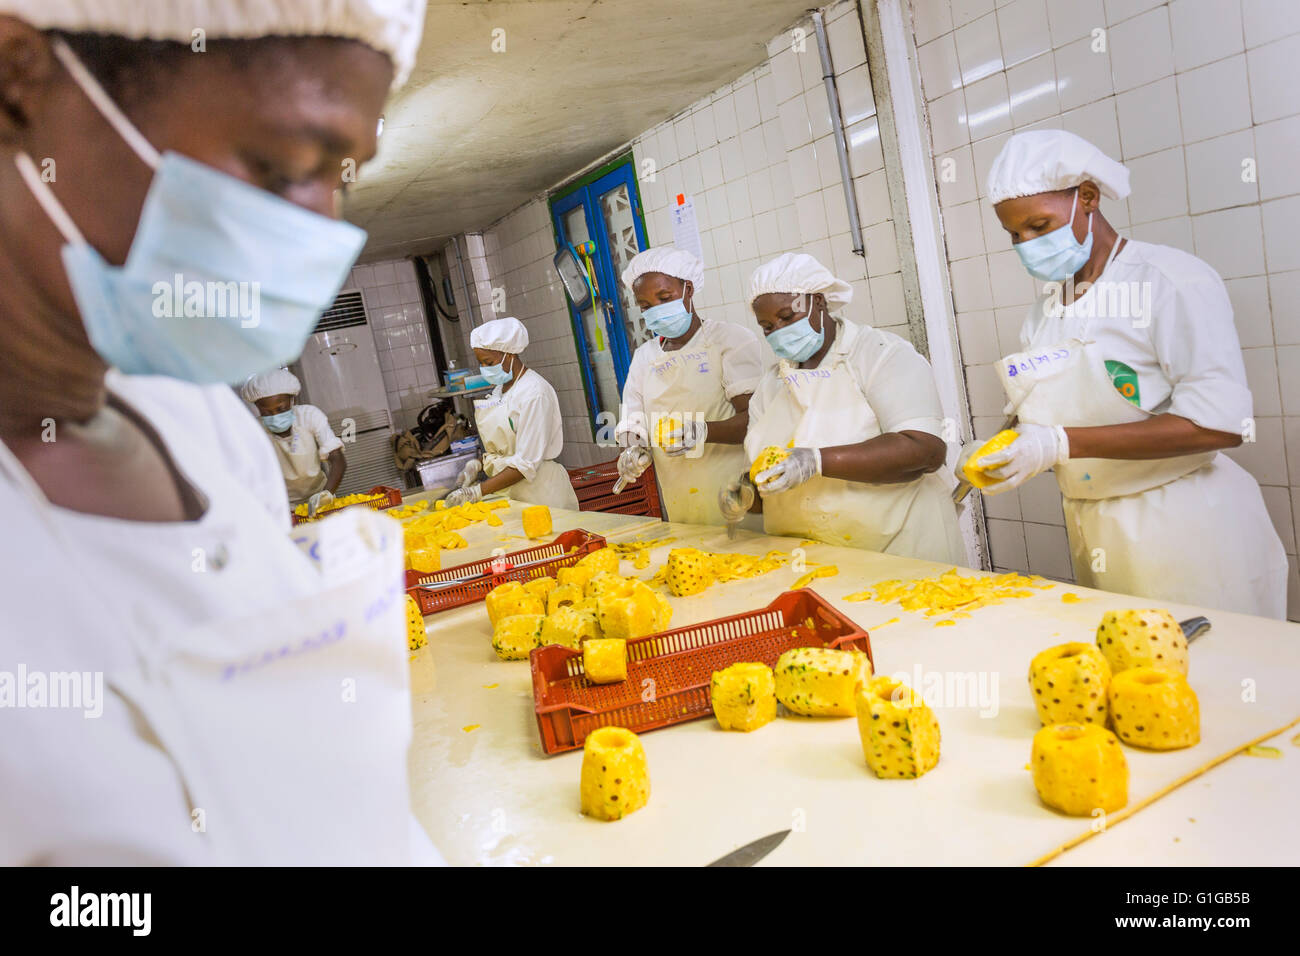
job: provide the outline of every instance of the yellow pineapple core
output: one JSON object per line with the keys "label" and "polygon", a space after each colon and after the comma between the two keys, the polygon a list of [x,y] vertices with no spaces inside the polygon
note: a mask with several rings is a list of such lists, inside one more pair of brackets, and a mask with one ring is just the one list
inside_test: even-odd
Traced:
{"label": "yellow pineapple core", "polygon": [[986,442],[971,455],[962,466],[963,475],[974,488],[984,488],[1000,480],[990,476],[981,464],[984,458],[1011,445],[1019,437],[1016,431],[1007,429],[999,432]]}
{"label": "yellow pineapple core", "polygon": [[1077,816],[1093,816],[1096,810],[1112,813],[1124,807],[1128,800],[1128,768],[1123,752],[1115,735],[1097,724],[1055,724],[1040,729],[1032,741],[1031,762],[1034,786],[1044,803],[1067,814]]}
{"label": "yellow pineapple core", "polygon": [[775,683],[772,669],[761,663],[742,662],[733,664],[712,674],[710,689],[713,712],[722,729],[749,732],[770,722],[776,715]]}
{"label": "yellow pineapple core", "polygon": [[774,671],[776,696],[783,706],[793,713],[806,716],[852,716],[856,715],[855,694],[857,683],[869,680],[872,674],[870,661],[864,653],[855,649],[838,649],[803,647],[786,651],[779,657]]}
{"label": "yellow pineapple core", "polygon": [[908,779],[920,777],[935,767],[940,760],[940,730],[937,717],[921,696],[898,679],[881,676],[859,684],[855,693],[855,704],[860,738],[867,764],[877,777]]}
{"label": "yellow pineapple core", "polygon": [[1159,609],[1107,611],[1097,631],[1097,645],[1107,659],[1114,674],[1138,666],[1149,666],[1183,675],[1188,674],[1188,653],[1186,639],[1178,622],[1167,610]]}
{"label": "yellow pineapple core", "polygon": [[1097,647],[1081,642],[1072,642],[1055,646],[1041,652],[1033,658],[1029,672],[1029,681],[1040,721],[1045,725],[1074,722],[1094,723],[1105,727],[1107,719],[1107,691],[1111,677],[1110,665]]}
{"label": "yellow pineapple core", "polygon": [[637,735],[622,727],[605,727],[592,732],[585,740],[580,783],[580,804],[582,813],[603,821],[616,821],[647,804],[650,791],[647,761],[644,749]]}
{"label": "yellow pineapple core", "polygon": [[1118,737],[1128,744],[1156,750],[1174,750],[1196,745],[1200,739],[1198,698],[1182,675],[1146,666],[1138,666],[1115,674],[1110,683],[1109,698],[1112,724]]}

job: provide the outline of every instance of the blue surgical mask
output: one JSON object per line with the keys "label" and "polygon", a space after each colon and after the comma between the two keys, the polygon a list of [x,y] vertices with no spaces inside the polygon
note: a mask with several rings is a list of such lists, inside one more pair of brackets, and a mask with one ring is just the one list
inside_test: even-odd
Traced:
{"label": "blue surgical mask", "polygon": [[766,335],[766,341],[776,355],[791,362],[799,363],[807,360],[819,350],[824,343],[825,335],[824,330],[813,330],[809,317],[806,316],[798,321],[774,330]]}
{"label": "blue surgical mask", "polygon": [[294,420],[294,416],[292,408],[283,412],[272,415],[265,415],[261,416],[261,421],[268,431],[275,433],[282,433],[290,429]]}
{"label": "blue surgical mask", "polygon": [[508,383],[513,377],[513,373],[505,369],[504,363],[493,365],[481,365],[480,368],[481,373],[489,384],[496,386]]}
{"label": "blue surgical mask", "polygon": [[642,315],[647,329],[654,335],[672,339],[682,336],[691,326],[692,314],[684,307],[684,299],[677,299],[642,310]]}
{"label": "blue surgical mask", "polygon": [[64,236],[63,263],[90,342],[105,361],[126,373],[164,375],[200,384],[233,383],[296,359],[324,309],[330,305],[366,240],[364,230],[309,211],[204,164],[172,152],[160,155],[119,110],[64,42],[54,40],[55,52],[86,95],[141,159],[155,171],[124,266],[111,266],[84,238],[25,152],[16,155],[17,166],[35,197]]}
{"label": "blue surgical mask", "polygon": [[1033,277],[1046,281],[1062,281],[1078,272],[1089,259],[1093,246],[1092,215],[1089,214],[1088,233],[1083,243],[1078,242],[1073,233],[1073,223],[1077,209],[1078,191],[1076,187],[1069,223],[1049,233],[1013,245],[1023,265]]}

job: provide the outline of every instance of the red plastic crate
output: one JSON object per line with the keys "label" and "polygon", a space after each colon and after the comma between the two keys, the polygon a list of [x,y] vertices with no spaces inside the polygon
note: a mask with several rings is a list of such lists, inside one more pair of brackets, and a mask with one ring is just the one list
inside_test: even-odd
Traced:
{"label": "red plastic crate", "polygon": [[[407,593],[415,598],[423,616],[481,601],[489,591],[501,584],[511,581],[523,582],[546,576],[553,576],[557,569],[574,565],[583,556],[606,546],[605,538],[577,528],[560,534],[550,543],[508,553],[500,558],[491,557],[430,573],[408,570],[406,574]],[[426,586],[440,582],[472,577],[479,579],[466,583],[432,590]],[[516,566],[499,574],[491,574],[493,562],[504,560]],[[535,561],[540,562],[523,567],[517,565]]]}
{"label": "red plastic crate", "polygon": [[613,486],[618,481],[617,458],[608,462],[593,466],[568,469],[571,484],[579,501],[579,510],[661,517],[662,513],[653,464],[635,481],[631,483],[617,495],[613,495]]}
{"label": "red plastic crate", "polygon": [[314,518],[293,515],[293,525],[315,521],[351,507],[368,507],[374,510],[385,510],[402,505],[403,494],[400,490],[386,486],[374,486],[366,494],[384,497],[346,506],[323,513]]}
{"label": "red plastic crate", "polygon": [[[620,726],[638,733],[712,715],[710,687],[712,673],[736,662],[760,662],[772,667],[783,652],[795,647],[857,648],[872,657],[869,635],[810,589],[782,593],[767,608],[721,618],[627,641],[628,678],[617,684],[594,684],[585,679],[582,651],[555,645],[534,649],[530,656],[536,714],[544,753],[549,754],[580,748],[590,733],[604,726]],[[655,700],[642,700],[645,679],[654,680]]]}

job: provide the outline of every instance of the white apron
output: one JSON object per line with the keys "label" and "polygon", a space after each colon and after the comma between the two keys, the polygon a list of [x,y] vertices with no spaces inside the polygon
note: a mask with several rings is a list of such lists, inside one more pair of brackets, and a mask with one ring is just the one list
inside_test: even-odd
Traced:
{"label": "white apron", "polygon": [[[413,862],[413,850],[437,859],[425,836],[412,832],[406,758],[411,726],[400,530],[390,520],[363,509],[352,509],[294,531],[301,552],[287,546],[284,535],[267,522],[263,541],[245,533],[237,543],[246,552],[317,563],[321,587],[252,616],[233,605],[228,616],[191,627],[157,629],[138,625],[132,605],[148,598],[146,587],[128,593],[97,586],[97,568],[80,559],[67,517],[58,515],[7,449],[0,449],[0,462],[27,496],[65,562],[64,573],[78,584],[79,599],[99,607],[105,630],[126,637],[135,655],[105,672],[104,685],[136,711],[173,765],[186,792],[190,826],[211,862],[226,865],[399,865]],[[202,522],[132,529],[173,543],[207,538],[241,519],[218,504],[228,496],[213,494]]]}
{"label": "white apron", "polygon": [[[1143,461],[1092,458],[1072,459],[1054,469],[1061,490],[1075,579],[1084,586],[1156,600],[1186,603],[1285,620],[1287,567],[1284,550],[1266,510],[1257,482],[1235,462],[1217,451]],[[1153,415],[1121,397],[1105,369],[1104,358],[1084,327],[1083,336],[1058,343],[1035,343],[1030,350],[1004,357],[999,370],[1009,401],[1007,412],[1030,424],[1087,427],[1138,422]]]}
{"label": "white apron", "polygon": [[326,487],[328,476],[319,456],[319,447],[314,437],[307,428],[300,427],[296,421],[287,437],[271,434],[272,443],[285,480],[286,489],[291,505],[301,504]]}
{"label": "white apron", "polygon": [[[656,436],[659,418],[675,415],[681,418],[701,417],[703,421],[725,420],[735,415],[735,409],[727,397],[722,384],[721,350],[712,346],[688,343],[686,347],[669,353],[650,365],[644,389],[644,402],[649,415],[650,434]],[[652,448],[656,475],[668,521],[720,526],[724,523],[717,501],[719,491],[727,483],[748,470],[743,446],[707,443],[679,457],[668,456],[656,445]]]}
{"label": "white apron", "polygon": [[[763,498],[764,527],[768,534],[806,537],[827,543],[951,564],[963,564],[965,554],[949,489],[937,472],[907,483],[873,484],[816,476],[798,487]],[[877,418],[849,369],[840,361],[831,368],[800,369],[783,360],[778,369],[787,393],[764,409],[760,419],[751,418],[744,448],[750,462],[767,446],[788,446],[823,448],[864,442],[882,434]]]}
{"label": "white apron", "polygon": [[[515,430],[504,395],[494,399],[490,398],[475,403],[475,415],[478,432],[484,448],[483,466],[485,475],[492,477],[504,468],[500,460],[514,455],[516,446]],[[575,511],[579,510],[579,504],[567,471],[557,461],[548,460],[538,463],[536,474],[532,480],[522,480],[505,489],[506,496],[516,501]]]}

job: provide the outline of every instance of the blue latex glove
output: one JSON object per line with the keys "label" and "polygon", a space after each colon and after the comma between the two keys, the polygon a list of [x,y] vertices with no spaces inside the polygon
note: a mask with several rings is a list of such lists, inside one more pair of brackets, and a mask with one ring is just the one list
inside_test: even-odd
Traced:
{"label": "blue latex glove", "polygon": [[986,495],[996,494],[1016,488],[1043,471],[1069,460],[1069,442],[1063,427],[1032,424],[1020,424],[1015,429],[1019,436],[1009,446],[984,458],[982,463],[988,475],[999,480],[981,490]]}
{"label": "blue latex glove", "polygon": [[707,440],[707,423],[702,419],[687,418],[683,423],[681,428],[665,433],[663,450],[669,457],[677,457],[685,455],[692,449],[704,444]]}
{"label": "blue latex glove", "polygon": [[790,490],[821,474],[821,458],[820,449],[799,447],[791,450],[789,455],[782,461],[758,474],[755,479],[759,493],[765,496]]}

